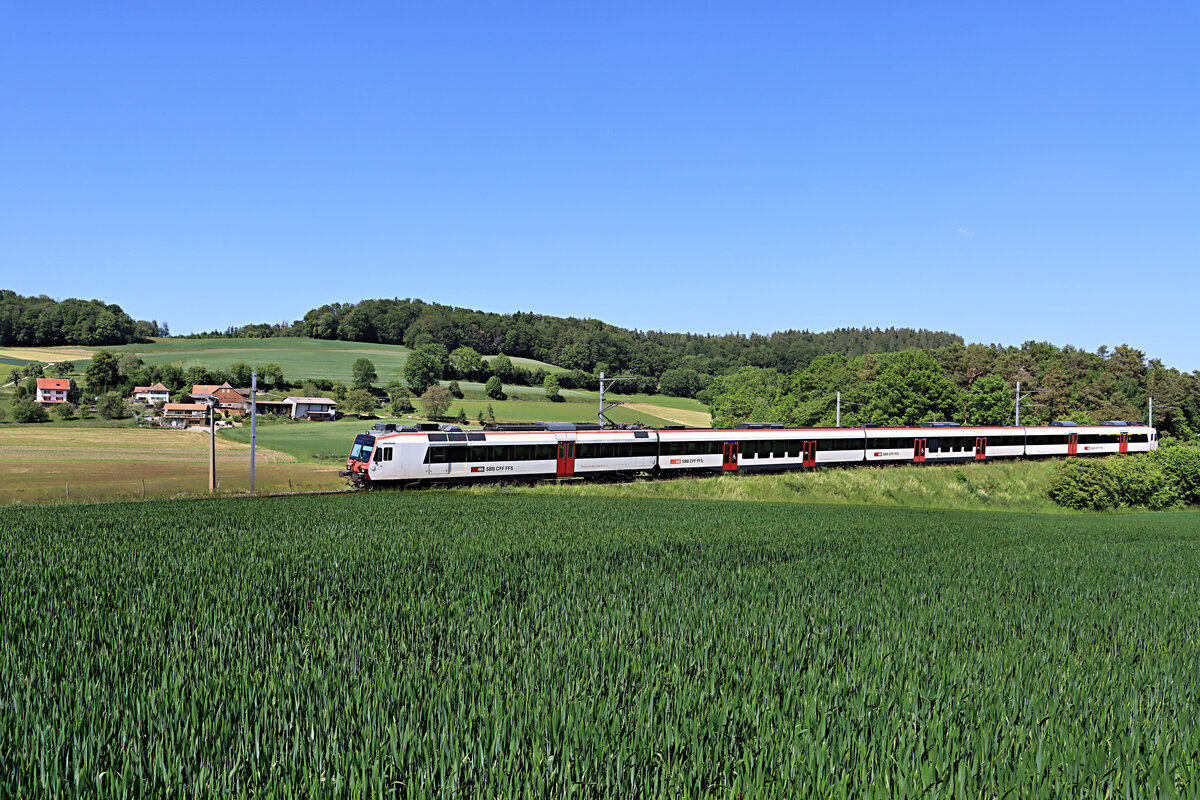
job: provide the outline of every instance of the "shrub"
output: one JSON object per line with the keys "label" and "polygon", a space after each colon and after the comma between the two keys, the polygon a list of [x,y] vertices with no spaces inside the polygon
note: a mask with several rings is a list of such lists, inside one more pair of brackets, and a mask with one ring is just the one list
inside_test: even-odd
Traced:
{"label": "shrub", "polygon": [[368,413],[373,411],[377,407],[378,402],[374,396],[368,391],[362,388],[354,388],[347,391],[342,402],[342,409],[351,413]]}
{"label": "shrub", "polygon": [[414,412],[415,408],[408,397],[398,397],[392,401],[390,408],[392,413],[397,416],[405,414],[410,414]]}
{"label": "shrub", "polygon": [[549,400],[557,402],[561,399],[559,380],[553,375],[549,374],[544,378],[543,385],[546,396]]}
{"label": "shrub", "polygon": [[464,409],[460,407],[456,420],[460,425],[468,425],[470,421],[466,414]]}
{"label": "shrub", "polygon": [[489,398],[500,400],[504,399],[503,385],[501,380],[498,376],[494,375],[487,380],[485,387],[485,392]]}
{"label": "shrub", "polygon": [[1076,458],[1068,458],[1058,466],[1050,483],[1048,495],[1053,502],[1068,508],[1102,510],[1115,507],[1119,501],[1119,491],[1116,477],[1105,460],[1088,460]]}
{"label": "shrub", "polygon": [[1175,486],[1181,502],[1192,505],[1200,504],[1200,447],[1193,445],[1173,444],[1155,451],[1152,455],[1153,461],[1159,465]]}
{"label": "shrub", "polygon": [[1171,478],[1161,465],[1147,456],[1123,457],[1106,460],[1108,467],[1117,483],[1120,505],[1127,507],[1143,507],[1156,510],[1172,507],[1180,503],[1179,491]]}
{"label": "shrub", "polygon": [[75,407],[70,403],[60,403],[54,409],[56,414],[63,420],[69,420],[75,417]]}
{"label": "shrub", "polygon": [[463,392],[458,381],[452,379],[449,383],[447,388],[451,395],[459,399],[463,398]]}
{"label": "shrub", "polygon": [[13,403],[13,420],[19,423],[37,423],[49,421],[49,417],[44,408],[33,400],[23,399]]}
{"label": "shrub", "polygon": [[110,392],[103,395],[97,400],[96,405],[97,413],[102,417],[106,419],[118,419],[123,418],[128,415],[128,407],[123,397],[115,392]]}

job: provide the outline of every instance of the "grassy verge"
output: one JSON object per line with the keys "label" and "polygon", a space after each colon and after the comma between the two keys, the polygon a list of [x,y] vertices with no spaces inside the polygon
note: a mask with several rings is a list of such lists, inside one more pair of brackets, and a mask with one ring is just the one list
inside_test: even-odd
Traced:
{"label": "grassy verge", "polygon": [[499,493],[542,495],[773,502],[973,510],[997,510],[1051,513],[1064,513],[1045,496],[1054,463],[1046,460],[956,465],[913,465],[837,468],[778,474],[743,473],[664,479],[649,479],[617,484],[587,483],[581,480],[529,485],[490,485],[451,490],[484,494]]}

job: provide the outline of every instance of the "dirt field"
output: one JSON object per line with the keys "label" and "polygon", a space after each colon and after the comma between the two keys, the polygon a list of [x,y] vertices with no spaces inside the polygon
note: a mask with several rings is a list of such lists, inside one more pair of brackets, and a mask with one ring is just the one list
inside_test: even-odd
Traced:
{"label": "dirt field", "polygon": [[[52,502],[134,498],[143,496],[152,497],[207,493],[209,440],[206,432],[147,429],[83,429],[4,426],[0,430],[0,503]],[[256,456],[256,491],[333,490],[344,485],[330,466],[300,463],[291,455],[258,446]],[[217,478],[220,493],[242,492],[249,489],[249,445],[217,438]]]}
{"label": "dirt field", "polygon": [[711,416],[706,412],[671,408],[655,404],[629,402],[622,405],[625,408],[659,417],[670,422],[695,427],[707,427],[711,425]]}

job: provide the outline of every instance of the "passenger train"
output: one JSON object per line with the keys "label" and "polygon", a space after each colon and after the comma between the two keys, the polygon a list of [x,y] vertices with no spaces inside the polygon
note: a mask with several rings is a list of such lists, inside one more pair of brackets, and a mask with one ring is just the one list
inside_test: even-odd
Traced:
{"label": "passenger train", "polygon": [[426,424],[414,427],[379,422],[373,430],[356,436],[342,476],[359,489],[382,485],[403,486],[580,477],[611,478],[646,473],[661,475],[757,470],[778,471],[836,465],[963,462],[1023,457],[1123,454],[1157,450],[1157,430],[1140,422],[1112,421],[1089,427],[1062,422],[1036,427],[977,427],[946,423],[926,423],[919,427],[793,428],[769,423],[744,423],[732,429],[688,429],[677,425],[653,429],[603,428],[594,424],[563,423],[487,424],[483,430],[463,430],[455,426]]}

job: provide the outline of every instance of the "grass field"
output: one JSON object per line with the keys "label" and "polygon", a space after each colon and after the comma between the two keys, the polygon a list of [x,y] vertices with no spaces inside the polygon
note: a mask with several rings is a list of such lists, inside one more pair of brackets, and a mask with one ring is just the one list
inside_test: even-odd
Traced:
{"label": "grass field", "polygon": [[[159,339],[150,344],[135,344],[104,348],[119,352],[135,352],[148,364],[177,364],[184,368],[196,365],[226,370],[235,363],[244,361],[254,366],[269,362],[280,363],[286,379],[320,378],[348,382],[352,380],[352,363],[362,356],[374,362],[381,384],[399,378],[409,350],[401,346],[300,338],[270,338],[266,339]],[[0,348],[0,358],[19,360],[22,364],[31,361],[88,360],[96,348],[67,347],[63,348]],[[560,368],[530,359],[512,358],[514,364],[559,372]]]}
{"label": "grass field", "polygon": [[[302,422],[286,423],[269,423],[258,426],[256,432],[256,447],[263,447],[290,455],[301,460],[325,462],[331,464],[340,463],[343,468],[355,436],[371,427],[373,423],[356,419],[343,419],[333,422],[311,423]],[[248,446],[250,439],[250,425],[246,424],[240,427],[218,430],[218,438]]]}
{"label": "grass field", "polygon": [[425,493],[0,509],[0,775],[12,796],[257,796],[1054,798],[1200,796],[1199,514],[1048,516],[635,499],[493,496]]}
{"label": "grass field", "polygon": [[[142,497],[144,480],[146,497],[157,497],[207,493],[208,479],[208,433],[124,427],[48,424],[44,425],[10,425],[0,428],[0,503],[36,503]],[[344,484],[331,467],[298,462],[295,456],[259,445],[256,452],[256,491],[319,490],[342,488]],[[249,446],[217,437],[217,476],[221,492],[243,492],[249,489]]]}

